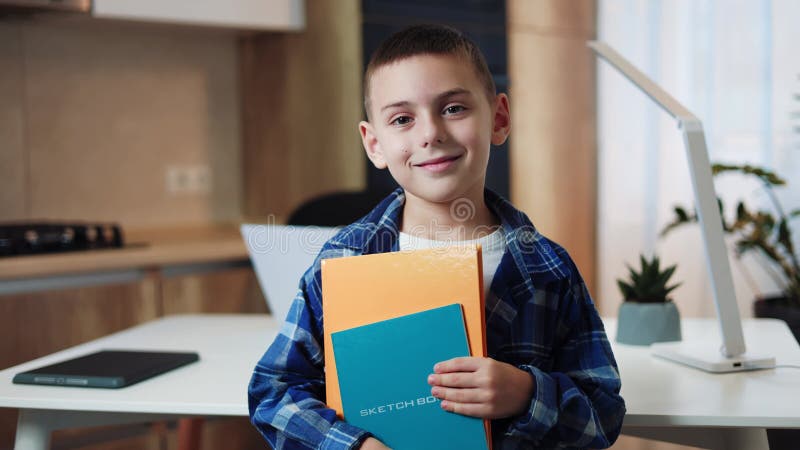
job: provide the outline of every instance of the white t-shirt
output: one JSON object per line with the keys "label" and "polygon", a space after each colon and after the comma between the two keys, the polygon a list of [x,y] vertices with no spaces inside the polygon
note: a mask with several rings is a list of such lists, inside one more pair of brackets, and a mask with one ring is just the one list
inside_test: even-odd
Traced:
{"label": "white t-shirt", "polygon": [[491,283],[504,253],[506,249],[505,235],[501,226],[495,231],[479,239],[459,241],[446,240],[442,241],[425,239],[401,232],[399,236],[399,248],[401,251],[434,248],[438,248],[453,245],[471,245],[480,244],[482,249],[482,258],[484,290],[485,298],[489,298]]}

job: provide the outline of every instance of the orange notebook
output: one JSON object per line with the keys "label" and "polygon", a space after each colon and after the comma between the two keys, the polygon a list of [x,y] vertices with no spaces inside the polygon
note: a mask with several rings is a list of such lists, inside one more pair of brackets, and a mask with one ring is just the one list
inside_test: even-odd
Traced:
{"label": "orange notebook", "polygon": [[322,283],[326,387],[327,404],[342,418],[343,412],[331,338],[331,333],[459,302],[463,307],[465,322],[471,354],[475,356],[486,356],[482,263],[480,246],[455,246],[453,247],[406,251],[330,259],[322,261]]}

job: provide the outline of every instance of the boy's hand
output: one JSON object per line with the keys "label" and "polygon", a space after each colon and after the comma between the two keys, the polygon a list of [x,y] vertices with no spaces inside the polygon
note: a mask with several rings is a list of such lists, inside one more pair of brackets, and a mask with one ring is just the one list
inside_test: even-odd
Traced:
{"label": "boy's hand", "polygon": [[386,446],[380,441],[372,437],[368,437],[362,444],[360,448],[362,450],[392,450]]}
{"label": "boy's hand", "polygon": [[500,362],[490,358],[470,357],[461,357],[438,363],[434,367],[434,374],[429,375],[428,382],[432,387],[431,394],[442,400],[441,407],[448,411],[464,415],[487,419],[503,418],[517,415],[528,409],[534,390],[534,381],[530,374],[509,364]]}

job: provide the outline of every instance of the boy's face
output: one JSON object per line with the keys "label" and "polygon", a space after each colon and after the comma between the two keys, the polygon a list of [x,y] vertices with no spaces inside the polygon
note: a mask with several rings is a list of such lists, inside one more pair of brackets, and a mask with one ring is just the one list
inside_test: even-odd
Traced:
{"label": "boy's face", "polygon": [[485,175],[489,157],[490,144],[500,145],[506,140],[510,127],[508,100],[504,94],[500,94],[490,102],[480,81],[471,64],[455,56],[447,55],[417,55],[379,68],[372,74],[370,92],[370,122],[361,122],[359,127],[367,156],[378,169],[388,168],[393,177],[408,194],[432,202],[448,202],[461,198],[482,199]]}

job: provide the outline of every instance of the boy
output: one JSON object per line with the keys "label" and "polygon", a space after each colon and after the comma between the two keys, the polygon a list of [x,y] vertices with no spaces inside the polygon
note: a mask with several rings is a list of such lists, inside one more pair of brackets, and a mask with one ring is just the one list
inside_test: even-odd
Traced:
{"label": "boy", "polygon": [[441,400],[441,407],[454,413],[491,419],[494,449],[609,447],[618,437],[625,409],[617,368],[601,322],[574,263],[563,249],[540,235],[524,214],[483,186],[491,144],[501,145],[511,130],[507,95],[497,93],[482,55],[473,43],[454,30],[439,26],[413,26],[390,37],[373,55],[365,75],[365,104],[368,120],[358,125],[368,158],[379,169],[387,168],[401,187],[363,218],[342,230],[324,246],[313,266],[303,275],[299,291],[280,333],[256,367],[249,388],[250,417],[254,425],[276,449],[387,448],[367,432],[343,422],[325,405],[320,259],[436,246],[453,241],[483,244],[486,297],[486,327],[489,358],[458,358],[436,364],[428,379],[432,395]]}

